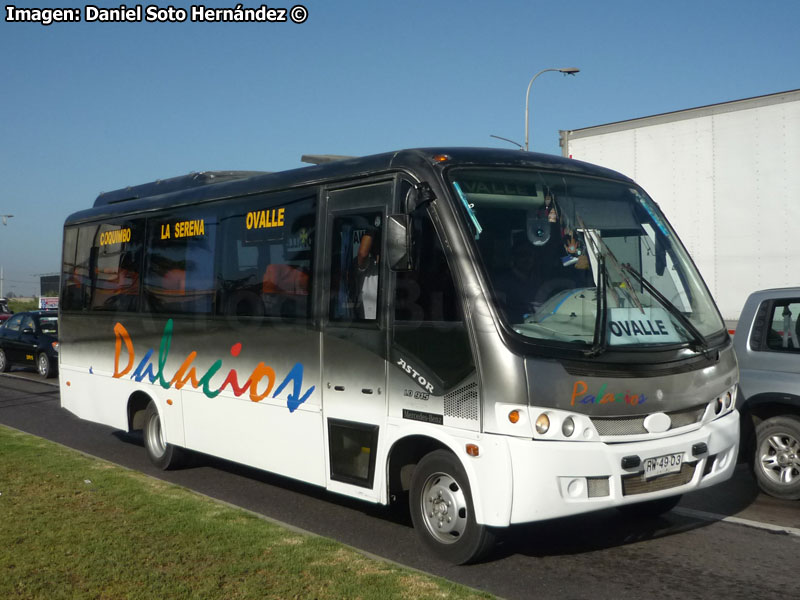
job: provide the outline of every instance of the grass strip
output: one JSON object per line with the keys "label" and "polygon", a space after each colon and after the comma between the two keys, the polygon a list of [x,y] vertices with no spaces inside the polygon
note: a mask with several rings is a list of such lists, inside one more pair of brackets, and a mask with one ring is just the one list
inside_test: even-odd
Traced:
{"label": "grass strip", "polygon": [[372,559],[328,539],[292,532],[247,512],[224,505],[180,487],[145,476],[36,437],[0,426],[0,598],[94,599],[215,598],[233,599],[396,598],[466,599],[491,597],[444,580]]}

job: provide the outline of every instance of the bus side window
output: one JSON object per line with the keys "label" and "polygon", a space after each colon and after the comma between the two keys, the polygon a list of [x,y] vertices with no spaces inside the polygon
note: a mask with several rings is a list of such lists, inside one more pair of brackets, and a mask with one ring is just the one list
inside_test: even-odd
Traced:
{"label": "bus side window", "polygon": [[134,311],[138,310],[142,241],[144,227],[143,219],[106,223],[100,225],[93,243],[92,256],[90,306],[91,310],[111,311]]}
{"label": "bus side window", "polygon": [[225,239],[217,278],[220,282],[218,312],[230,316],[263,316],[305,320],[310,318],[310,303],[314,232],[316,216],[316,196],[308,196],[298,199],[286,199],[261,196],[229,205],[231,213],[224,217]]}
{"label": "bus side window", "polygon": [[61,276],[62,288],[60,305],[63,310],[81,310],[82,306],[81,295],[81,284],[78,278],[76,256],[79,227],[71,227],[64,230],[64,238]]}
{"label": "bus side window", "polygon": [[194,209],[157,217],[148,221],[147,249],[144,282],[144,297],[147,309],[159,313],[211,314],[215,293],[214,265],[217,218],[211,213]]}
{"label": "bus side window", "polygon": [[381,212],[374,210],[360,214],[334,217],[331,241],[331,265],[330,320],[340,322],[344,321],[377,322],[378,316],[380,281],[380,260],[383,220]]}
{"label": "bus side window", "polygon": [[415,264],[412,271],[397,273],[394,319],[393,346],[439,379],[438,384],[446,390],[456,385],[475,369],[467,331],[464,323],[457,289],[441,243],[430,218],[424,209],[418,209],[412,215],[413,236],[416,247],[414,255]]}
{"label": "bus side window", "polygon": [[62,310],[73,311],[80,311],[87,310],[90,306],[93,282],[92,276],[96,267],[97,252],[95,247],[98,231],[98,225],[90,224],[68,229],[65,233],[64,260],[62,267],[63,286],[64,288]]}

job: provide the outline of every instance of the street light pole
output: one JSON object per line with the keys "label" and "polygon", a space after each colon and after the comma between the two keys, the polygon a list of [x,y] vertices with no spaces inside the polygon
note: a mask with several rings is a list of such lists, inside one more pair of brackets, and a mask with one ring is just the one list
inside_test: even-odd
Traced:
{"label": "street light pole", "polygon": [[[0,264],[0,298],[4,297],[3,291],[4,277],[3,268]],[[15,215],[5,214],[0,216],[2,219],[2,225],[7,226],[8,219],[13,217]]]}
{"label": "street light pole", "polygon": [[544,72],[555,71],[563,73],[566,75],[574,75],[581,71],[577,68],[572,67],[570,68],[549,68],[541,70],[532,77],[527,88],[525,106],[525,150],[529,151],[529,106],[530,90],[535,79]]}

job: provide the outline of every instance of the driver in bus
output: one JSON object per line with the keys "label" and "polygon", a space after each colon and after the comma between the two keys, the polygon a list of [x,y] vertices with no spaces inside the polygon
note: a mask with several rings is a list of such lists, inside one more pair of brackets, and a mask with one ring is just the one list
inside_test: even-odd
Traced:
{"label": "driver in bus", "polygon": [[521,239],[514,243],[511,250],[511,268],[497,277],[496,284],[501,299],[506,299],[501,304],[505,309],[506,318],[512,323],[521,323],[534,310],[533,301],[536,294],[536,248],[526,239]]}

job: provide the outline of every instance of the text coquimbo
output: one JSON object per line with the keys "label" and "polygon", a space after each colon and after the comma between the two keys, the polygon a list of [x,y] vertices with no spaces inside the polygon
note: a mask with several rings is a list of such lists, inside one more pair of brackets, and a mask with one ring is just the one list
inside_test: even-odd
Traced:
{"label": "text coquimbo", "polygon": [[109,22],[113,23],[134,22],[231,22],[285,22],[304,23],[308,17],[308,10],[302,5],[295,5],[291,9],[270,7],[263,4],[257,7],[244,7],[243,3],[231,8],[214,8],[203,5],[193,5],[186,9],[172,6],[144,5],[139,4],[129,7],[123,4],[114,8],[86,5],[82,8],[22,8],[11,5],[5,5],[5,22],[37,23],[46,26],[56,23],[69,22]]}

